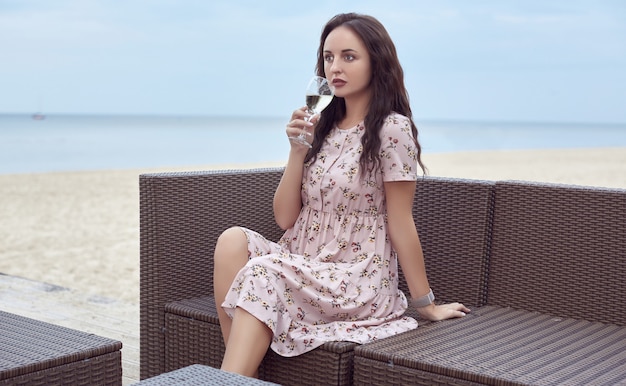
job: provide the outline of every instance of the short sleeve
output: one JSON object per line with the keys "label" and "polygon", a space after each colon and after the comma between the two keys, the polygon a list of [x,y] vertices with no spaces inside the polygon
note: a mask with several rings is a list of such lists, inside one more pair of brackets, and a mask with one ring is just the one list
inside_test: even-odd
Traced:
{"label": "short sleeve", "polygon": [[417,180],[417,147],[411,129],[411,124],[409,118],[398,114],[392,114],[384,122],[380,135],[381,139],[380,160],[383,181],[387,182],[394,181],[408,181]]}

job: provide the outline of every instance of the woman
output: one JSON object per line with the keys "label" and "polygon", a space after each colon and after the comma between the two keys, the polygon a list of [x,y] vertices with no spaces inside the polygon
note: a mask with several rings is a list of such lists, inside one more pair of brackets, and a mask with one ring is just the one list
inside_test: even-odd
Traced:
{"label": "woman", "polygon": [[[281,356],[294,356],[309,351],[328,341],[342,340],[363,343],[416,328],[418,322],[403,315],[409,303],[424,319],[439,320],[463,316],[470,310],[460,303],[435,305],[426,274],[420,242],[412,217],[412,203],[419,166],[424,171],[420,156],[421,150],[403,82],[403,74],[393,43],[384,27],[373,17],[356,14],[340,14],[331,19],[323,30],[318,51],[317,74],[326,77],[335,88],[335,98],[321,115],[307,122],[304,107],[294,111],[285,132],[290,137],[296,136],[305,126],[313,149],[292,142],[286,167],[274,197],[275,222],[286,231],[278,243],[271,242],[252,230],[239,227],[230,228],[221,235],[216,245],[214,283],[215,297],[226,348],[222,370],[253,376],[269,346]],[[398,260],[407,279],[411,301],[398,289]]]}

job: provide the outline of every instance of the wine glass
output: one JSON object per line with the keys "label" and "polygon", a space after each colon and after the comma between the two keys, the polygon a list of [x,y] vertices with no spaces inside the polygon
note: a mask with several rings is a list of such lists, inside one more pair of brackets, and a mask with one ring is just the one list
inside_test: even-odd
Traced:
{"label": "wine glass", "polygon": [[[307,113],[309,114],[304,120],[308,122],[314,115],[319,114],[329,105],[333,98],[334,94],[333,88],[326,78],[319,76],[313,76],[309,82],[306,89],[306,97]],[[288,137],[293,142],[301,144],[310,148],[312,147],[306,139],[307,133],[304,127],[300,134],[296,136]]]}

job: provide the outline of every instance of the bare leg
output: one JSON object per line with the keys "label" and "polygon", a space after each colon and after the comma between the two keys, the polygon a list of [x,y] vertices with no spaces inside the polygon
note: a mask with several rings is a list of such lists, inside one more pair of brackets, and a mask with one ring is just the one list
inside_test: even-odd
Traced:
{"label": "bare leg", "polygon": [[266,353],[272,338],[272,331],[265,324],[243,309],[239,307],[236,308],[232,322],[231,331],[222,364],[221,370],[240,374],[251,377],[256,377],[259,366]]}
{"label": "bare leg", "polygon": [[231,319],[224,311],[221,306],[229,290],[236,275],[239,271],[248,261],[248,252],[247,239],[245,234],[239,227],[234,227],[228,229],[221,234],[216,244],[214,256],[214,275],[213,280],[215,301],[221,329],[225,344],[227,345],[232,323]]}

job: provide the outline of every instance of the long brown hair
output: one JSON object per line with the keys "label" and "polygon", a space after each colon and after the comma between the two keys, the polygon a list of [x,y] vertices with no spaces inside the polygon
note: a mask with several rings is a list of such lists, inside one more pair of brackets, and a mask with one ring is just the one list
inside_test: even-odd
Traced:
{"label": "long brown hair", "polygon": [[[331,31],[340,26],[348,27],[360,37],[369,52],[372,77],[370,83],[373,96],[364,122],[366,130],[362,138],[363,152],[360,158],[360,165],[362,170],[375,170],[380,164],[380,149],[381,143],[379,134],[385,120],[393,111],[409,118],[413,135],[417,149],[417,162],[425,174],[426,169],[421,160],[421,146],[417,140],[418,132],[412,117],[408,94],[404,84],[404,76],[393,41],[384,27],[378,20],[371,16],[353,13],[337,14],[328,21],[322,32],[317,55],[316,74],[324,77],[324,43]],[[307,161],[315,157],[321,148],[324,139],[333,128],[346,114],[345,99],[336,97],[322,113],[316,129],[311,151],[306,157]]]}

